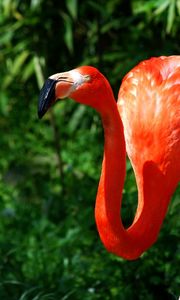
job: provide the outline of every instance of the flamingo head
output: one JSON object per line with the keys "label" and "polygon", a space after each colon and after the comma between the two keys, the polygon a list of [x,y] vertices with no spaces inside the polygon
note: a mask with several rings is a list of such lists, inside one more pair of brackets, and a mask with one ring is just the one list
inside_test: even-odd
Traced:
{"label": "flamingo head", "polygon": [[[96,68],[88,66],[83,66],[70,71],[61,73],[57,73],[49,77],[45,82],[41,90],[39,98],[38,111],[38,115],[41,119],[43,116],[51,106],[53,104],[59,99],[67,98],[71,98],[80,103],[91,106],[97,110],[101,110],[102,102],[102,95],[105,94],[107,100],[108,96],[107,94],[109,91],[112,93],[109,83],[106,79]],[[107,91],[103,93],[105,86]]]}

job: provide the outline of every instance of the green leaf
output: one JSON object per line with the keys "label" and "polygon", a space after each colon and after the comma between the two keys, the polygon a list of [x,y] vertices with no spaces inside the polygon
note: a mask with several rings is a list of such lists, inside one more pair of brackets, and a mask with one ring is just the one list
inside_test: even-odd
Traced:
{"label": "green leaf", "polygon": [[1,5],[2,5],[3,10],[3,14],[5,17],[10,16],[12,8],[12,1],[10,0],[3,0]]}
{"label": "green leaf", "polygon": [[21,69],[22,71],[22,67],[25,61],[29,55],[29,51],[27,50],[25,50],[17,56],[16,57],[14,61],[13,66],[11,71],[13,75],[14,76],[18,74],[18,72],[19,74]]}
{"label": "green leaf", "polygon": [[179,17],[180,15],[180,0],[177,0],[176,3],[177,10],[178,12]]}
{"label": "green leaf", "polygon": [[73,44],[73,26],[71,18],[66,14],[65,13],[61,13],[62,16],[64,20],[65,31],[64,36],[64,40],[67,47],[71,54],[72,54],[74,49]]}
{"label": "green leaf", "polygon": [[66,0],[66,4],[69,12],[73,19],[76,20],[77,18],[77,0]]}
{"label": "green leaf", "polygon": [[44,82],[44,77],[41,65],[41,61],[39,57],[36,55],[35,55],[33,60],[34,64],[35,74],[36,74],[37,82],[39,89],[41,88]]}
{"label": "green leaf", "polygon": [[33,291],[37,290],[37,287],[34,287],[24,292],[19,299],[20,300],[27,300],[28,299],[28,295],[32,293]]}
{"label": "green leaf", "polygon": [[8,102],[8,98],[5,92],[4,94],[2,91],[0,101],[0,113],[1,111],[2,115],[7,116],[8,114],[9,107]]}
{"label": "green leaf", "polygon": [[160,4],[154,12],[155,15],[159,15],[160,14],[164,11],[166,10],[169,5],[169,0],[165,1],[163,1],[161,5]]}
{"label": "green leaf", "polygon": [[166,29],[167,33],[170,33],[172,29],[173,24],[175,17],[175,4],[176,4],[175,0],[171,0],[168,11],[167,21],[167,25]]}
{"label": "green leaf", "polygon": [[35,72],[34,67],[34,62],[33,57],[27,64],[23,70],[22,75],[22,80],[25,81]]}
{"label": "green leaf", "polygon": [[68,124],[70,132],[74,132],[77,128],[82,119],[82,118],[84,115],[86,111],[86,107],[84,106],[78,106],[72,115],[70,121],[69,119],[69,124]]}
{"label": "green leaf", "polygon": [[147,1],[132,1],[132,6],[134,14],[145,13],[151,12],[151,11],[156,5],[157,1],[151,0]]}
{"label": "green leaf", "polygon": [[40,7],[40,3],[43,1],[39,0],[31,0],[31,9],[37,9],[39,5]]}
{"label": "green leaf", "polygon": [[3,83],[3,87],[6,88],[7,88],[18,74],[20,75],[22,72],[24,64],[26,60],[29,55],[29,51],[28,50],[24,50],[18,55],[16,57],[14,61],[15,62],[11,62],[11,67],[9,68],[8,73],[5,78]]}

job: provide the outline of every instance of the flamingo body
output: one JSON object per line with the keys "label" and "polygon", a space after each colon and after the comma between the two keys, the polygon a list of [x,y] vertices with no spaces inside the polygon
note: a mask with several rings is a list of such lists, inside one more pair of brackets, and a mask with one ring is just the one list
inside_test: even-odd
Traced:
{"label": "flamingo body", "polygon": [[180,58],[177,56],[163,57],[155,58],[142,62],[127,74],[123,80],[118,97],[118,107],[124,126],[124,131],[126,142],[126,148],[134,168],[136,169],[143,165],[147,161],[151,161],[155,162],[164,174],[168,174],[173,180],[172,175],[179,180],[180,176],[179,172],[180,168],[180,151],[180,90]]}
{"label": "flamingo body", "polygon": [[[107,80],[97,69],[88,66],[80,67],[71,71],[53,75],[47,80],[42,89],[39,102],[39,116],[42,117],[52,103],[59,98],[70,97],[76,101],[94,107],[101,117],[105,136],[104,154],[101,175],[96,200],[95,213],[96,223],[102,242],[110,252],[130,260],[137,258],[155,242],[167,210],[170,199],[180,179],[180,56],[169,56],[150,59],[139,64],[126,75],[122,82],[118,97],[118,103],[115,102],[112,90]],[[137,210],[132,224],[129,228],[125,229],[119,216],[121,206],[122,192],[125,176],[126,148],[135,173],[138,190],[138,201]]]}

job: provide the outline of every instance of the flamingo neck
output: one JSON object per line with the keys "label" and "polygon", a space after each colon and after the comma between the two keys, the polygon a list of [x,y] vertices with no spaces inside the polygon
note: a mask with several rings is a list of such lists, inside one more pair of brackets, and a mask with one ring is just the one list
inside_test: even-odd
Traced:
{"label": "flamingo neck", "polygon": [[138,189],[138,205],[133,224],[126,230],[123,226],[120,216],[122,193],[125,176],[125,167],[126,155],[124,133],[122,122],[115,101],[111,101],[111,108],[101,113],[101,116],[104,129],[105,141],[102,169],[96,201],[95,214],[97,227],[102,241],[107,249],[112,253],[130,260],[138,258],[141,254],[155,242],[167,209],[170,198],[164,191],[164,181],[163,176],[152,162],[147,162],[138,169],[134,168]]}

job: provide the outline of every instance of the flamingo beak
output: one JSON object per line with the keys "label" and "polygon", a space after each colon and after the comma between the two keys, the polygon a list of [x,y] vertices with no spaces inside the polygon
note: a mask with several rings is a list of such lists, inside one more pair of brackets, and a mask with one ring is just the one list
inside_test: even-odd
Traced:
{"label": "flamingo beak", "polygon": [[40,92],[39,100],[38,105],[38,117],[41,119],[50,107],[57,99],[61,99],[69,97],[73,91],[74,91],[78,88],[85,82],[89,81],[90,77],[86,75],[85,76],[81,74],[76,70],[71,70],[71,71],[60,73],[55,74],[49,77],[45,82]]}
{"label": "flamingo beak", "polygon": [[55,90],[56,84],[58,80],[53,79],[49,78],[45,81],[45,82],[40,92],[38,104],[38,117],[41,119],[55,100]]}
{"label": "flamingo beak", "polygon": [[38,106],[38,117],[42,119],[43,116],[54,102],[58,99],[62,99],[68,97],[71,91],[73,91],[76,87],[74,80],[71,75],[71,71],[67,72],[61,73],[58,73],[53,75],[48,78],[45,82],[40,92]]}

